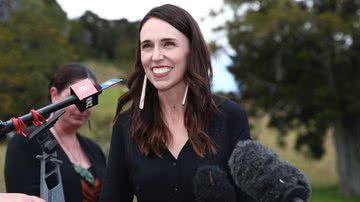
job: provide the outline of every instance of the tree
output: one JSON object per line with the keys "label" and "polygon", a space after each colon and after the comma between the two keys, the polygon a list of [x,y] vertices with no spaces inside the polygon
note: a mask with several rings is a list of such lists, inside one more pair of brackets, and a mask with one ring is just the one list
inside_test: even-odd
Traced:
{"label": "tree", "polygon": [[87,10],[79,19],[72,20],[69,39],[71,43],[75,46],[76,50],[80,53],[82,58],[101,58],[106,60],[115,61],[122,63],[127,63],[134,60],[136,43],[137,29],[139,22],[130,22],[126,19],[114,20],[106,20]]}
{"label": "tree", "polygon": [[[242,99],[247,100],[257,113],[264,111],[271,116],[270,126],[278,128],[282,136],[291,129],[297,131],[296,148],[309,153],[316,158],[321,158],[325,151],[323,145],[325,132],[332,127],[337,153],[340,191],[349,195],[360,195],[360,107],[358,99],[360,98],[360,58],[358,54],[360,50],[360,26],[359,17],[360,5],[359,1],[353,0],[336,1],[332,0],[308,0],[304,1],[294,0],[224,0],[225,5],[232,9],[234,16],[219,30],[225,30],[230,44],[234,52],[229,70],[234,74],[239,86]],[[239,13],[241,8],[247,8],[245,13]]]}
{"label": "tree", "polygon": [[[18,116],[25,113],[32,108],[37,108],[42,106],[48,102],[47,97],[48,91],[47,87],[51,76],[58,66],[75,58],[71,48],[67,42],[67,37],[66,33],[67,25],[67,20],[65,14],[58,5],[55,0],[41,0],[23,1],[17,0],[17,9],[11,11],[7,17],[0,19],[0,99],[1,103],[0,108],[1,120],[6,120],[13,116]],[[11,1],[8,1],[9,8],[11,8]]]}

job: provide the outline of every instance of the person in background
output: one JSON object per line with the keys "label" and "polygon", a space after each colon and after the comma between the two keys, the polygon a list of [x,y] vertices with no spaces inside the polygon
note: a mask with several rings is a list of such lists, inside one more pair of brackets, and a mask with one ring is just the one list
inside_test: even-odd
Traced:
{"label": "person in background", "polygon": [[[59,144],[56,151],[59,158],[63,163],[60,167],[61,174],[65,198],[65,202],[98,202],[101,188],[104,179],[106,167],[106,160],[103,152],[99,146],[93,141],[79,134],[78,129],[89,121],[93,108],[91,108],[81,113],[74,104],[65,108],[65,112],[58,120],[50,130],[51,133],[55,138]],[[22,193],[39,196],[40,190],[40,162],[35,156],[41,154],[41,146],[35,141],[28,142],[22,136],[16,135],[9,142],[7,149],[5,164],[5,181],[7,192],[16,193]],[[70,63],[63,66],[55,73],[49,85],[49,98],[52,103],[58,102],[70,96],[70,86],[75,83],[84,79],[90,79],[95,84],[97,83],[95,76],[86,66],[76,63]]]}
{"label": "person in background", "polygon": [[[216,96],[211,93],[210,87],[212,72],[209,49],[196,22],[188,12],[177,6],[167,4],[151,9],[140,22],[138,33],[136,57],[134,70],[128,81],[129,91],[119,98],[118,107],[115,116],[106,178],[101,193],[100,201],[105,202],[121,201],[126,202],[132,202],[134,194],[140,202],[175,202],[179,201],[194,202],[196,198],[194,191],[193,178],[198,168],[205,165],[215,165],[225,170],[230,181],[234,183],[229,174],[228,160],[238,140],[250,139],[247,116],[244,110],[234,102],[222,97]],[[253,201],[249,196],[237,189],[237,201]],[[123,112],[123,106],[130,102],[130,109]]]}

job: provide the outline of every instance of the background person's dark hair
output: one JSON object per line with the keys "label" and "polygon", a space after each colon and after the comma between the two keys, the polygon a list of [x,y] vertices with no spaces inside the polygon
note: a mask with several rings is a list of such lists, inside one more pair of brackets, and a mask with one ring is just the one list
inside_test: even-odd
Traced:
{"label": "background person's dark hair", "polygon": [[[49,84],[49,89],[52,87],[56,87],[59,93],[63,91],[65,89],[70,85],[74,84],[77,81],[83,79],[89,78],[95,82],[97,85],[97,81],[95,75],[89,68],[82,64],[78,63],[69,63],[60,67],[55,73]],[[50,96],[49,99],[51,101]]]}
{"label": "background person's dark hair", "polygon": [[189,134],[189,141],[197,154],[203,157],[207,151],[213,154],[216,152],[214,144],[206,132],[207,127],[211,118],[218,112],[217,108],[212,99],[210,84],[212,77],[212,69],[211,65],[210,52],[198,25],[191,15],[183,9],[173,5],[167,4],[151,9],[145,16],[140,23],[138,34],[138,38],[134,71],[128,81],[128,85],[129,91],[119,98],[116,117],[121,112],[122,108],[127,102],[132,101],[130,109],[132,113],[132,118],[131,133],[135,140],[141,152],[146,155],[150,153],[154,153],[158,155],[167,148],[167,144],[171,139],[170,133],[163,119],[160,108],[160,105],[156,89],[150,82],[147,86],[146,93],[146,97],[143,110],[138,109],[141,92],[142,84],[145,73],[141,62],[140,37],[140,32],[144,24],[151,18],[155,18],[160,19],[168,23],[184,34],[189,39],[189,53],[187,59],[187,66],[184,77],[185,83],[189,85],[189,89],[186,103],[185,118],[184,122]]}

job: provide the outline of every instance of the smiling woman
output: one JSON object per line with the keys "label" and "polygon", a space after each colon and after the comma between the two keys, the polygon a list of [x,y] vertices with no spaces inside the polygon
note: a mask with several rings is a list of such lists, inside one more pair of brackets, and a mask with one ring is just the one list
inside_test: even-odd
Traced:
{"label": "smiling woman", "polygon": [[[225,170],[229,171],[227,162],[237,140],[242,140],[250,138],[246,113],[235,103],[227,99],[212,95],[210,88],[210,84],[212,77],[212,69],[209,50],[198,25],[191,15],[182,8],[167,4],[152,9],[145,16],[140,23],[138,32],[136,58],[133,72],[128,80],[129,91],[119,98],[118,106],[114,124],[106,178],[100,200],[104,202],[120,201],[129,202],[133,201],[133,195],[137,196],[138,201],[146,202],[155,201],[159,202],[178,201],[195,202],[196,198],[193,187],[193,178],[198,168],[207,165],[216,165]],[[237,196],[240,201],[253,201],[237,188]],[[130,110],[122,112],[122,109],[127,102],[131,103]]]}

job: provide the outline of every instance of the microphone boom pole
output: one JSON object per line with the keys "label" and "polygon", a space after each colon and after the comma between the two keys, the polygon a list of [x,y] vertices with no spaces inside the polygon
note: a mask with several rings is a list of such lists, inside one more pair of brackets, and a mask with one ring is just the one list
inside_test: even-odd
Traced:
{"label": "microphone boom pole", "polygon": [[[76,103],[79,102],[79,98],[75,95],[72,95],[59,102],[50,104],[35,111],[39,114],[45,116],[60,109],[64,108],[68,106]],[[122,84],[126,82],[126,79],[115,79],[115,78],[107,81],[99,85],[100,86],[98,92],[99,94],[104,90],[116,84]],[[15,129],[15,127],[11,119],[5,122],[0,121],[0,136],[2,136],[11,131]],[[20,119],[25,123],[32,121],[34,118],[32,114],[28,113],[18,118]]]}

